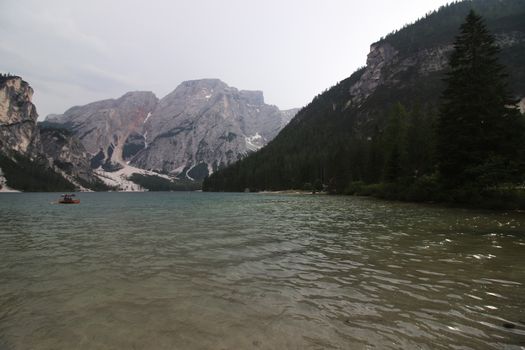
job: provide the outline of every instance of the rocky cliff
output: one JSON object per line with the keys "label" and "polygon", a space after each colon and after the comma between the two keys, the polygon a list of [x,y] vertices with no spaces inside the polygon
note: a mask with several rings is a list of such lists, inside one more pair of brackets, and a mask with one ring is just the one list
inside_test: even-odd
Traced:
{"label": "rocky cliff", "polygon": [[[349,88],[349,98],[344,107],[352,106],[359,106],[376,91],[377,87],[393,88],[397,85],[402,87],[411,84],[416,84],[418,80],[424,79],[433,73],[443,72],[447,67],[450,54],[454,48],[451,43],[422,48],[414,52],[405,52],[397,50],[387,39],[375,43],[370,46],[370,51],[367,57],[367,62],[361,77]],[[516,51],[525,44],[525,32],[514,30],[510,32],[500,32],[495,35],[497,45],[503,51]],[[522,87],[515,89],[516,96],[522,97],[525,92]],[[515,56],[515,52],[510,55],[504,53],[504,57]]]}
{"label": "rocky cliff", "polygon": [[97,179],[92,170],[90,164],[90,155],[78,138],[74,137],[68,130],[63,129],[49,128],[44,127],[39,129],[42,149],[50,164],[59,169],[69,177],[84,184],[92,183],[96,183]]}
{"label": "rocky cliff", "polygon": [[35,107],[31,101],[33,94],[33,90],[28,83],[17,76],[2,76],[0,79],[0,151],[4,153],[11,152],[15,152],[33,157],[40,152],[39,135],[36,131],[36,122],[38,115]]}
{"label": "rocky cliff", "polygon": [[262,91],[252,91],[238,90],[215,78],[183,82],[171,93],[162,99],[144,126],[144,137],[145,147],[134,156],[130,163],[142,168],[181,175],[190,178],[201,179],[218,168],[236,161],[252,151],[258,150],[276,136],[289,119],[292,112],[282,113],[277,107],[265,104]]}

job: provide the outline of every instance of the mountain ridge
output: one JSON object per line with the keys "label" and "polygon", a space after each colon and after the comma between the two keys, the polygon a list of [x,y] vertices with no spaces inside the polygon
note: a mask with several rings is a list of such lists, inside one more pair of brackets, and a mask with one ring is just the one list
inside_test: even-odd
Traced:
{"label": "mountain ridge", "polygon": [[61,115],[51,115],[46,118],[46,123],[61,125],[71,130],[78,136],[95,160],[94,167],[105,166],[112,169],[113,165],[128,163],[138,168],[190,179],[200,179],[221,167],[232,163],[261,147],[274,137],[287,123],[295,113],[295,109],[281,111],[276,107],[265,103],[263,92],[256,90],[239,90],[228,85],[219,79],[197,79],[182,82],[171,92],[159,100],[152,92],[128,92],[119,98],[98,101],[82,106],[74,106]]}

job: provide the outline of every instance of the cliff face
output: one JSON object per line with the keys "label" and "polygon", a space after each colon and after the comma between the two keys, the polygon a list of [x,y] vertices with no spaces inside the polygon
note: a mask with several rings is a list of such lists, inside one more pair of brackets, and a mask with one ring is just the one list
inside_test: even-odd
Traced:
{"label": "cliff face", "polygon": [[207,79],[203,80],[188,81],[181,84],[171,93],[162,99],[144,126],[144,141],[147,146],[137,154],[131,161],[135,166],[156,171],[171,173],[198,179],[202,178],[215,170],[220,166],[230,164],[245,156],[248,152],[257,150],[275,137],[287,121],[292,111],[285,116],[277,107],[265,104],[262,92],[238,90],[216,79]]}
{"label": "cliff face", "polygon": [[[418,84],[417,80],[423,79],[433,73],[439,73],[444,71],[448,65],[449,56],[453,49],[453,44],[444,44],[423,48],[414,52],[399,52],[387,39],[371,45],[364,71],[360,78],[349,88],[349,98],[345,106],[359,106],[380,87],[395,88],[396,86],[401,87],[411,84]],[[497,45],[503,51],[514,51],[525,44],[525,33],[517,30],[509,32],[500,32],[495,35]],[[525,92],[517,88],[516,94],[522,97]]]}
{"label": "cliff face", "polygon": [[36,121],[38,117],[35,107],[31,101],[33,94],[33,90],[28,83],[24,81],[19,77],[14,76],[12,77],[0,77],[0,149],[3,153],[12,152],[17,152],[33,158],[40,150],[39,135],[36,129]]}
{"label": "cliff face", "polygon": [[42,128],[40,131],[40,137],[42,149],[50,164],[54,166],[75,179],[82,179],[80,181],[92,183],[97,180],[90,166],[90,155],[86,150],[82,143],[67,130],[61,129]]}
{"label": "cliff face", "polygon": [[350,94],[353,95],[355,101],[358,102],[362,101],[372,94],[377,87],[385,83],[387,78],[382,70],[387,66],[393,64],[398,52],[389,44],[380,45],[378,44],[372,44],[367,59],[366,67],[361,77],[350,89]]}

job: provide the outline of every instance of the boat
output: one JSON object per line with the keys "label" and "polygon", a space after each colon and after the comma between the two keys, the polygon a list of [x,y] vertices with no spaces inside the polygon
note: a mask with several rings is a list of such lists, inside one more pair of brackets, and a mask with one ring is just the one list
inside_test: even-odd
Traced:
{"label": "boat", "polygon": [[58,201],[59,204],[78,204],[80,203],[80,199],[76,199],[72,198],[75,197],[75,194],[63,194],[59,200]]}

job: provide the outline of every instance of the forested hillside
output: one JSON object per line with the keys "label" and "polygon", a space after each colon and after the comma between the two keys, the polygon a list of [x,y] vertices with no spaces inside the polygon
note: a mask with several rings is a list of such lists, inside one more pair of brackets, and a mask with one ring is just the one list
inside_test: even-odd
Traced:
{"label": "forested hillside", "polygon": [[392,33],[371,46],[366,66],[328,90],[314,98],[270,144],[258,152],[228,168],[218,171],[204,182],[204,189],[210,191],[270,190],[326,188],[333,193],[378,193],[388,197],[415,200],[435,199],[431,192],[437,191],[439,172],[436,142],[441,99],[446,86],[444,77],[450,72],[449,58],[454,49],[453,43],[471,8],[481,15],[499,50],[497,56],[508,75],[508,91],[516,103],[525,95],[525,2],[514,0],[494,1],[478,0],[451,4],[400,30]]}

